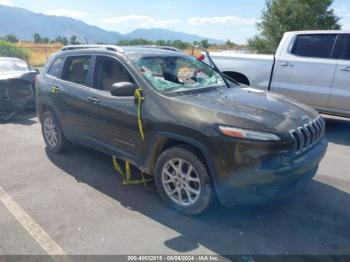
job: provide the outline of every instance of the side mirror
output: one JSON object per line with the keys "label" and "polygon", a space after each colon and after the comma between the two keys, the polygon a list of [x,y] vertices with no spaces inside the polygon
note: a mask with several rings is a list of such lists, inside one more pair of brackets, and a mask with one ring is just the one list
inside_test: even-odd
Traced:
{"label": "side mirror", "polygon": [[110,92],[112,96],[134,96],[135,91],[137,88],[138,87],[134,84],[129,82],[119,82],[121,83],[116,83],[112,85]]}

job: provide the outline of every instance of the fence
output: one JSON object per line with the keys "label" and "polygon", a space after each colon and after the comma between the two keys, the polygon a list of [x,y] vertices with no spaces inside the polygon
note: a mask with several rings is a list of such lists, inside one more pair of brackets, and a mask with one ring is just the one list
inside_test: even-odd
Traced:
{"label": "fence", "polygon": [[17,43],[16,46],[17,47],[27,50],[28,54],[29,54],[28,58],[29,62],[32,66],[39,67],[43,66],[47,61],[52,54],[58,51],[62,48],[62,45],[58,44],[44,44],[24,43]]}

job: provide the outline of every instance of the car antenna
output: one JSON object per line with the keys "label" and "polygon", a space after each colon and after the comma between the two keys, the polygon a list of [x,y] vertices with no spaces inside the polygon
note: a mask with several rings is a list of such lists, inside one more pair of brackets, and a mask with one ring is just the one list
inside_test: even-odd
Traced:
{"label": "car antenna", "polygon": [[203,47],[199,45],[194,45],[194,47],[201,49],[206,55],[209,61],[212,68],[222,77],[225,84],[227,88],[231,88],[231,87],[227,81],[227,79],[224,75],[218,68],[212,59],[210,55],[208,50]]}

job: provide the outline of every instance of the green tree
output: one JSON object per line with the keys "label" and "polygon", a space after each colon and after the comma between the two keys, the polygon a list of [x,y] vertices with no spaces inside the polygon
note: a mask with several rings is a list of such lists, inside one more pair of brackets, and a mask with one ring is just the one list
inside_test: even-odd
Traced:
{"label": "green tree", "polygon": [[229,39],[225,42],[225,46],[229,48],[233,48],[237,46],[235,43],[231,42],[231,40]]}
{"label": "green tree", "polygon": [[15,57],[27,60],[28,58],[29,60],[29,53],[27,49],[17,47],[11,43],[7,42],[3,40],[0,40],[0,58],[1,56],[10,57]]}
{"label": "green tree", "polygon": [[46,43],[46,44],[50,42],[50,39],[46,37],[42,38],[42,43]]}
{"label": "green tree", "polygon": [[33,38],[34,39],[34,43],[42,43],[42,38],[39,33],[34,33]]}
{"label": "green tree", "polygon": [[166,45],[166,41],[164,40],[157,40],[155,43],[156,45],[161,46],[165,46]]}
{"label": "green tree", "polygon": [[116,43],[118,44],[116,45],[125,46],[131,45],[129,46],[142,45],[152,45],[156,44],[152,41],[141,38],[137,39],[126,40],[121,40]]}
{"label": "green tree", "polygon": [[79,45],[80,43],[81,42],[77,41],[77,37],[78,36],[74,35],[70,37],[69,41],[71,45]]}
{"label": "green tree", "polygon": [[69,39],[68,41],[67,37],[58,36],[55,40],[52,40],[52,42],[57,43],[61,43],[63,45],[68,45],[69,43]]}
{"label": "green tree", "polygon": [[10,35],[6,35],[4,39],[6,41],[12,43],[17,43],[19,41],[15,35],[9,34]]}
{"label": "green tree", "polygon": [[274,53],[284,33],[288,31],[309,30],[336,30],[341,28],[339,22],[340,18],[335,15],[334,9],[330,8],[334,0],[266,0],[266,5],[264,11],[263,9],[261,20],[257,23],[258,35],[248,39],[248,44],[251,49],[261,52]]}
{"label": "green tree", "polygon": [[188,43],[180,40],[175,40],[169,45],[179,49],[183,50],[187,48],[189,48],[192,46]]}
{"label": "green tree", "polygon": [[204,48],[209,48],[210,46],[210,45],[207,39],[204,39],[200,41],[200,45]]}

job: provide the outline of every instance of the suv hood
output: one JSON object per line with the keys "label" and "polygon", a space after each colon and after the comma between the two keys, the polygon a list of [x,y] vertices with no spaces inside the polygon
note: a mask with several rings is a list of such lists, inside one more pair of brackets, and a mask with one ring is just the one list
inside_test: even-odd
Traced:
{"label": "suv hood", "polygon": [[205,115],[208,122],[220,124],[229,125],[256,130],[278,132],[285,132],[307,123],[316,118],[319,114],[312,108],[289,98],[270,92],[263,91],[251,88],[232,88],[187,95],[178,97],[183,102],[190,103],[195,107],[200,110],[196,115]]}

